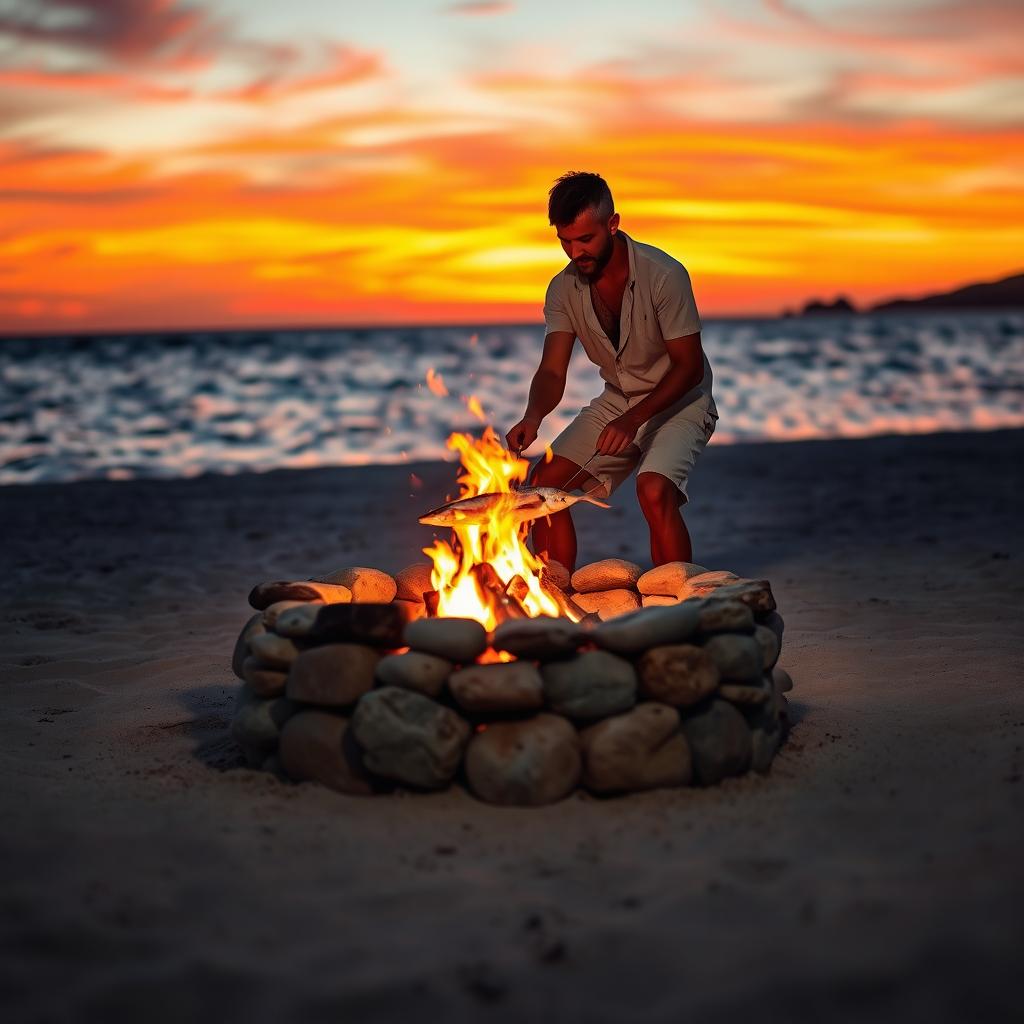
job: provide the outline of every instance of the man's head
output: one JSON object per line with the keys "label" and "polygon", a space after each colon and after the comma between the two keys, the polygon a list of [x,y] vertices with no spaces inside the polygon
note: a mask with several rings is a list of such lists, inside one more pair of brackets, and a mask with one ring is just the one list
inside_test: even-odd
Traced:
{"label": "man's head", "polygon": [[599,277],[614,252],[615,236],[619,222],[609,187],[600,175],[587,172],[569,172],[558,179],[550,191],[548,207],[549,223],[557,228],[559,239],[566,254],[583,274],[590,278]]}

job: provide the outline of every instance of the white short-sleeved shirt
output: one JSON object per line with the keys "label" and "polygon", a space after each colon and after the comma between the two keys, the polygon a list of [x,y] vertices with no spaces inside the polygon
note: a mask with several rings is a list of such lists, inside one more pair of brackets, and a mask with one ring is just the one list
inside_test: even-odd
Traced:
{"label": "white short-sleeved shirt", "polygon": [[[624,293],[620,318],[620,342],[617,351],[602,328],[591,299],[589,282],[572,261],[552,279],[547,290],[544,307],[546,333],[569,332],[579,338],[589,358],[598,366],[607,387],[626,397],[631,403],[650,393],[666,374],[672,362],[664,342],[700,332],[701,324],[688,273],[681,263],[658,248],[636,241],[620,230],[626,242],[629,259],[629,276]],[[712,372],[705,353],[702,381],[674,405],[679,410],[700,403],[701,411],[719,417],[712,396]]]}

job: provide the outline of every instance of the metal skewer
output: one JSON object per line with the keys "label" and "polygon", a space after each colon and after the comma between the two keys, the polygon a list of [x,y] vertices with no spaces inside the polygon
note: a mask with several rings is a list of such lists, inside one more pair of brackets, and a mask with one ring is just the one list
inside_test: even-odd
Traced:
{"label": "metal skewer", "polygon": [[580,475],[599,453],[596,450],[577,471],[573,475],[569,477],[565,484],[563,485],[562,490],[568,491],[570,482]]}

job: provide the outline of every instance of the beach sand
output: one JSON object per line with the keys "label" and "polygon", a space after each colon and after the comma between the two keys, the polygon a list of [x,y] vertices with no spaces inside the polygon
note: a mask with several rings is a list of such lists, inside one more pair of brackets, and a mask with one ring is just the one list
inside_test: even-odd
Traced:
{"label": "beach sand", "polygon": [[[6,1021],[373,1021],[398,1020],[605,1021],[970,1020],[1019,1018],[1024,1002],[1016,975],[1024,940],[1024,692],[1021,492],[1024,431],[708,448],[694,476],[687,518],[702,565],[770,579],[787,625],[780,664],[792,674],[794,727],[769,776],[605,800],[582,795],[535,810],[487,807],[460,791],[357,799],[244,769],[225,731],[237,685],[228,664],[252,584],[362,564],[394,571],[417,559],[430,534],[415,517],[455,490],[453,465],[311,470],[175,481],[104,482],[0,488],[0,670],[3,843],[0,983]],[[620,555],[649,565],[646,530],[632,494],[622,490],[612,511],[581,510],[581,561]],[[410,470],[425,482],[411,493]]]}

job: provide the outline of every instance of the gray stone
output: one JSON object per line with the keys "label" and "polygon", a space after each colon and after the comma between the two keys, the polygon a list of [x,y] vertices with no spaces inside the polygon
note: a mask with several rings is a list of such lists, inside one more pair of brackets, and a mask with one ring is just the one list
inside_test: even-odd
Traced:
{"label": "gray stone", "polygon": [[718,597],[738,600],[750,607],[755,614],[768,614],[776,609],[776,604],[768,580],[752,580],[740,579],[721,587],[714,596]]}
{"label": "gray stone", "polygon": [[251,656],[249,641],[253,638],[266,632],[266,628],[263,622],[261,613],[257,612],[244,625],[237,639],[232,658],[232,671],[239,678],[243,678],[243,665],[246,659]]}
{"label": "gray stone", "polygon": [[248,656],[243,663],[242,679],[251,686],[254,693],[261,698],[270,698],[279,696],[284,693],[288,676],[287,672],[275,667],[266,665],[253,656]]}
{"label": "gray stone", "polygon": [[698,574],[688,578],[678,596],[685,597],[706,597],[722,586],[740,579],[736,574],[728,571],[710,571],[702,574]]}
{"label": "gray stone", "polygon": [[711,634],[725,632],[750,633],[754,630],[754,616],[750,608],[738,601],[719,599],[717,595],[704,600],[699,619],[699,631],[704,634]]}
{"label": "gray stone", "polygon": [[429,697],[439,696],[453,668],[453,663],[447,659],[417,651],[408,651],[403,653],[388,655],[382,658],[376,666],[376,678],[381,684],[401,687],[419,692]]}
{"label": "gray stone", "polygon": [[719,671],[711,655],[701,647],[689,644],[675,644],[654,647],[646,651],[636,662],[641,692],[647,697],[675,707],[682,707],[694,705],[716,690],[720,680]]}
{"label": "gray stone", "polygon": [[617,654],[634,655],[655,646],[677,643],[687,640],[695,634],[699,621],[700,602],[684,602],[668,607],[656,607],[644,609],[598,625],[591,631],[591,638],[599,647]]}
{"label": "gray stone", "polygon": [[695,576],[705,574],[709,571],[702,566],[692,563],[677,561],[663,564],[655,567],[643,574],[638,580],[636,585],[641,594],[677,597],[685,588],[687,581]]}
{"label": "gray stone", "polygon": [[[296,603],[288,602],[294,606],[283,610],[275,617],[274,630],[278,635],[293,638],[301,638],[308,637],[311,633],[315,624],[322,602]],[[286,602],[278,602],[274,607]]]}
{"label": "gray stone", "polygon": [[396,599],[409,600],[422,604],[424,600],[424,593],[433,589],[431,579],[432,565],[427,563],[416,563],[403,569],[395,576],[396,590]]}
{"label": "gray stone", "polygon": [[249,645],[254,657],[268,665],[287,670],[297,657],[300,652],[292,639],[280,636],[275,633],[270,632],[251,638]]}
{"label": "gray stone", "polygon": [[644,608],[651,607],[662,607],[674,605],[679,603],[679,599],[673,596],[661,595],[641,595],[641,603]]}
{"label": "gray stone", "polygon": [[775,688],[779,694],[785,693],[793,689],[793,682],[788,672],[784,669],[777,665],[772,668],[771,675]]}
{"label": "gray stone", "polygon": [[573,599],[578,607],[589,613],[596,613],[601,621],[606,621],[639,610],[641,606],[640,595],[633,589],[614,589],[599,592],[577,593]]}
{"label": "gray stone", "polygon": [[303,601],[317,601],[325,603],[346,603],[352,600],[351,591],[346,587],[312,581],[275,581],[258,585],[250,592],[249,602],[252,607],[262,611],[272,604],[285,600]]}
{"label": "gray stone", "polygon": [[280,763],[288,777],[296,781],[313,780],[342,793],[357,795],[372,794],[373,784],[361,761],[361,753],[351,737],[349,719],[337,714],[317,709],[307,709],[299,712],[288,720],[282,732],[279,750]]}
{"label": "gray stone", "polygon": [[759,624],[754,629],[754,637],[757,642],[761,652],[761,659],[762,669],[770,672],[775,665],[780,653],[780,643],[775,632],[766,626]]}
{"label": "gray stone", "polygon": [[317,582],[338,585],[347,588],[351,593],[351,601],[357,603],[388,603],[396,596],[397,588],[396,581],[387,573],[379,569],[367,567],[346,567],[317,578]]}
{"label": "gray stone", "polygon": [[544,616],[530,619],[510,619],[498,626],[491,637],[491,646],[497,651],[504,651],[523,659],[547,661],[572,656],[589,637],[587,629],[567,618],[552,618]]}
{"label": "gray stone", "polygon": [[581,766],[580,744],[577,732],[565,718],[545,713],[523,721],[493,723],[481,728],[471,739],[466,755],[466,775],[471,790],[479,798],[491,803],[507,805],[537,806],[560,800],[573,790],[580,778]]}
{"label": "gray stone", "polygon": [[[410,620],[410,603],[391,601],[387,603],[356,603],[327,605],[320,608],[312,627],[307,635],[307,639],[314,642],[355,642],[390,649],[403,646],[402,639],[406,625]],[[420,606],[417,605],[415,614],[419,614]]]}
{"label": "gray stone", "polygon": [[530,661],[511,661],[513,662],[472,665],[452,673],[448,681],[449,689],[457,704],[464,710],[470,712],[527,711],[541,709],[544,704],[544,692],[540,673]]}
{"label": "gray stone", "polygon": [[287,694],[293,700],[330,707],[345,707],[354,703],[373,686],[376,667],[380,658],[380,652],[366,645],[339,643],[314,647],[302,652],[292,664],[287,683]]}
{"label": "gray stone", "polygon": [[456,713],[413,691],[387,685],[369,692],[360,699],[352,718],[353,733],[363,751],[363,763],[371,772],[418,788],[433,789],[444,787],[455,774],[471,731],[469,724]]}
{"label": "gray stone", "polygon": [[581,732],[584,760],[584,784],[598,793],[635,791],[660,787],[688,785],[692,776],[691,757],[687,741],[680,731],[680,716],[675,709],[665,704],[650,701],[639,704],[628,712],[607,718]]}
{"label": "gray stone", "polygon": [[772,696],[771,686],[724,683],[719,688],[719,696],[733,704],[742,705],[760,705],[769,701]]}
{"label": "gray stone", "polygon": [[266,699],[258,697],[252,687],[246,684],[239,689],[229,733],[243,750],[247,764],[253,768],[260,767],[266,759],[277,750],[282,727],[295,710],[294,704],[285,697]]}
{"label": "gray stone", "polygon": [[553,711],[574,718],[588,719],[602,717],[626,710],[635,703],[637,683],[635,670],[630,662],[606,651],[591,650],[566,660],[545,663],[541,668],[545,697]]}
{"label": "gray stone", "polygon": [[750,769],[760,774],[766,774],[769,770],[774,757],[780,746],[783,734],[781,727],[771,731],[755,727],[751,732],[752,749],[751,764]]}
{"label": "gray stone", "polygon": [[637,564],[618,558],[608,558],[580,567],[571,577],[571,586],[578,594],[625,589],[635,590],[637,582],[643,574],[642,568]]}
{"label": "gray stone", "polygon": [[284,612],[292,608],[308,608],[320,606],[323,602],[318,600],[309,602],[304,601],[282,600],[269,605],[262,613],[262,620],[267,629],[275,632],[279,616]]}
{"label": "gray stone", "polygon": [[784,622],[782,616],[776,611],[764,614],[758,617],[759,624],[767,628],[771,629],[776,636],[780,649],[782,644],[784,629]]}
{"label": "gray stone", "polygon": [[715,699],[699,711],[683,718],[682,728],[690,746],[696,779],[703,785],[713,785],[728,776],[741,774],[749,769],[752,755],[752,742],[751,733],[742,714],[727,701]]}
{"label": "gray stone", "polygon": [[474,619],[466,618],[443,617],[439,618],[423,618],[407,624],[403,634],[405,644],[412,649],[444,657],[463,664],[473,662],[487,648],[487,633],[483,625]]}
{"label": "gray stone", "polygon": [[703,643],[704,650],[710,654],[718,668],[722,681],[743,683],[758,681],[762,673],[761,661],[762,661],[761,649],[753,636],[727,633],[713,636]]}

